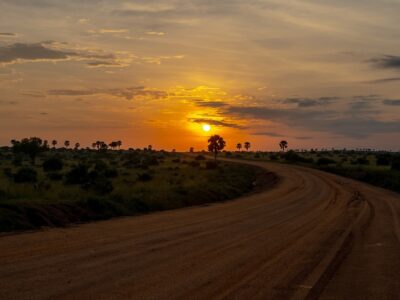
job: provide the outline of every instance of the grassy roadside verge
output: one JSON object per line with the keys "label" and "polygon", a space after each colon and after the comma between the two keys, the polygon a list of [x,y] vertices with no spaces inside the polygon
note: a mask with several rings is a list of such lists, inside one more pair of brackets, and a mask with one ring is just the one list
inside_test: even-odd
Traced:
{"label": "grassy roadside verge", "polygon": [[[34,167],[23,161],[22,166],[14,166],[9,160],[1,162],[4,172],[0,176],[0,232],[6,232],[36,229],[42,227],[52,227],[65,226],[69,224],[108,219],[120,216],[130,216],[222,201],[230,200],[266,187],[277,181],[275,175],[259,167],[229,162],[219,162],[217,166],[201,157],[188,157],[178,154],[153,152],[119,153],[67,153],[55,153],[63,163],[62,171],[56,171],[60,176],[42,170],[42,165],[49,157],[54,157],[54,153],[42,157]],[[17,183],[10,174],[17,174],[21,168],[31,168],[37,172],[37,180],[33,182]],[[87,178],[77,172],[83,170],[83,164],[87,169]],[[76,175],[71,182],[70,173]],[[82,177],[81,182],[75,179]]]}
{"label": "grassy roadside verge", "polygon": [[390,166],[397,164],[398,158],[398,153],[390,154],[369,154],[353,152],[343,153],[328,152],[320,153],[302,153],[290,151],[284,154],[271,152],[257,152],[225,153],[225,157],[255,161],[266,161],[297,165],[316,169],[335,174],[360,181],[397,192],[400,192],[400,171]]}

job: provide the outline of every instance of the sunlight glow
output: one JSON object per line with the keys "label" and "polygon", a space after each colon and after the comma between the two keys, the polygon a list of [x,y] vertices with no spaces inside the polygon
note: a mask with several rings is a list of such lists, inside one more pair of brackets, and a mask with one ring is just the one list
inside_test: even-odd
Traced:
{"label": "sunlight glow", "polygon": [[202,127],[203,131],[208,132],[211,130],[211,126],[208,124],[203,124]]}

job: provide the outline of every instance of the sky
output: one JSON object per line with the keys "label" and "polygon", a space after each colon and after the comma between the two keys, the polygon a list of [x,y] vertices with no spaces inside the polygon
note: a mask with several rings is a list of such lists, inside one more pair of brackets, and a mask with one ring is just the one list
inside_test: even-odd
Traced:
{"label": "sky", "polygon": [[[206,148],[208,137],[214,133],[223,136],[230,151],[239,143],[250,142],[253,150],[279,150],[278,141],[287,140],[291,149],[328,148],[370,148],[400,150],[400,0],[285,0],[140,0],[136,1],[118,0],[0,0],[0,145],[8,145],[11,139],[35,136],[50,140],[78,142],[85,147],[98,140],[106,141],[121,140],[124,147],[144,147],[151,144],[154,149],[200,150]],[[209,132],[202,130],[204,123],[212,126]]]}

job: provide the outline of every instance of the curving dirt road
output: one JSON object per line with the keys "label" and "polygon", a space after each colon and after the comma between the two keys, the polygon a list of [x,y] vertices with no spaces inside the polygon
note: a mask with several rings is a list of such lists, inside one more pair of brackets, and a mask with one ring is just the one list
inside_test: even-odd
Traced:
{"label": "curving dirt road", "polygon": [[279,164],[252,162],[278,174],[282,178],[275,188],[230,202],[94,223],[63,229],[54,229],[0,237],[0,299],[292,299],[400,299],[400,195],[395,193],[315,170]]}

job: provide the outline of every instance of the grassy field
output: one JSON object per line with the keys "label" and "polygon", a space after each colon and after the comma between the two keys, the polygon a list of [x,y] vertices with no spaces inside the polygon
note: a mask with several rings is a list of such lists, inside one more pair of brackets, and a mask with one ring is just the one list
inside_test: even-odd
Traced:
{"label": "grassy field", "polygon": [[325,151],[289,151],[284,153],[274,152],[224,152],[225,157],[265,161],[272,161],[295,164],[316,168],[343,176],[366,182],[370,184],[400,192],[400,153],[346,150],[329,150]]}
{"label": "grassy field", "polygon": [[110,218],[116,216],[134,215],[231,199],[252,191],[257,186],[261,187],[269,179],[274,180],[264,170],[252,166],[221,162],[216,165],[213,161],[207,160],[201,155],[186,155],[148,150],[110,151],[51,149],[40,154],[33,164],[29,157],[13,152],[8,148],[1,148],[0,153],[0,231],[11,231],[38,228],[44,226],[61,226],[74,222],[80,222]]}

